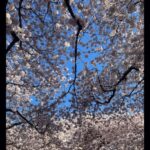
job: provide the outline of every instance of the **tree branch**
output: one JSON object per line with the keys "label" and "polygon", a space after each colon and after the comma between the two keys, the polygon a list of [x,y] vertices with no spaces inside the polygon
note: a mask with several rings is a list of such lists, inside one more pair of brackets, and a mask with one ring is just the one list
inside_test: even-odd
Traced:
{"label": "tree branch", "polygon": [[8,109],[7,107],[6,112],[10,112],[16,114],[27,123],[39,133],[42,133],[40,132],[39,131],[36,126],[27,119],[17,110],[18,111],[13,111],[12,109]]}
{"label": "tree branch", "polygon": [[20,40],[14,31],[11,31],[11,34],[13,38],[13,40],[10,44],[10,46],[9,44],[6,50],[6,55],[15,44],[16,43]]}
{"label": "tree branch", "polygon": [[[19,3],[18,13],[19,19],[19,27],[22,28],[22,17],[21,13],[22,5],[23,0],[20,0]],[[20,41],[20,48],[22,48],[22,41]]]}
{"label": "tree branch", "polygon": [[110,102],[115,95],[116,91],[116,87],[124,80],[125,80],[128,74],[133,70],[139,71],[139,69],[133,66],[130,67],[124,72],[122,76],[116,84],[111,87],[115,87],[112,89],[105,89],[101,83],[100,84],[100,79],[98,75],[98,79],[99,83],[101,89],[102,89],[103,92],[112,92],[111,96],[109,97],[107,101],[103,102],[97,101],[96,102],[100,104],[106,104]]}
{"label": "tree branch", "polygon": [[78,43],[78,37],[80,33],[81,29],[82,31],[83,26],[82,26],[80,21],[75,15],[70,5],[70,0],[65,0],[65,3],[68,10],[70,14],[76,23],[78,27],[77,30],[76,38],[75,43],[74,56],[75,54],[75,62],[74,66],[75,68],[74,73],[75,71],[73,86],[74,84],[74,95],[76,98],[76,85],[75,87],[76,83],[75,85],[76,81],[77,75],[77,57],[78,49],[77,50]]}
{"label": "tree branch", "polygon": [[16,123],[15,123],[5,128],[8,129],[6,130],[10,129],[15,126],[21,125],[23,122],[18,122]]}
{"label": "tree branch", "polygon": [[115,85],[115,86],[119,85],[119,83],[126,79],[126,76],[133,70],[139,71],[139,69],[133,66],[129,67],[127,71],[125,71],[123,75],[120,79]]}

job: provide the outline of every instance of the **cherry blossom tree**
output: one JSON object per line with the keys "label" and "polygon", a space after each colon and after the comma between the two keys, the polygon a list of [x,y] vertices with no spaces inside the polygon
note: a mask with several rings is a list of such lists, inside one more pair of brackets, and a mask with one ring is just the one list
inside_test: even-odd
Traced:
{"label": "cherry blossom tree", "polygon": [[[134,133],[135,128],[130,127],[126,130],[116,123],[114,128],[119,129],[118,134],[113,133],[112,125],[109,125],[110,131],[108,135],[98,129],[96,124],[101,124],[98,122],[89,130],[91,137],[97,133],[98,135],[96,143],[89,145],[90,137],[86,135],[89,129],[83,122],[88,114],[93,115],[93,123],[95,117],[101,117],[102,114],[111,116],[115,119],[115,114],[123,115],[118,120],[124,120],[135,114],[143,114],[144,72],[144,50],[143,38],[144,18],[143,14],[144,10],[144,0],[40,0],[8,0],[6,10],[7,46],[6,50],[7,58],[7,94],[6,92],[7,99],[6,104],[7,125],[8,149],[73,149],[77,143],[77,149],[102,149],[102,145],[109,145],[113,147],[113,142],[108,141],[111,135],[113,140],[118,135],[129,131]],[[59,138],[59,135],[65,133],[64,129],[69,126],[78,126],[80,132],[71,136],[69,145]],[[125,136],[127,140],[125,148],[130,140],[130,136]],[[103,135],[109,144],[103,143]],[[138,140],[135,139],[135,144],[138,150]],[[143,125],[139,131],[143,136]],[[81,136],[82,142],[76,141]],[[68,121],[73,124],[64,123]],[[120,149],[115,145],[115,149]],[[138,132],[135,137],[139,136]],[[123,117],[125,113],[127,117]],[[121,141],[116,139],[118,143]]]}

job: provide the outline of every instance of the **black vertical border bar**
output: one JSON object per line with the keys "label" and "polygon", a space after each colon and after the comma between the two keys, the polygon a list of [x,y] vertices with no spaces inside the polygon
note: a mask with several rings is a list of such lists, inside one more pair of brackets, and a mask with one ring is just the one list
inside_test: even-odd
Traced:
{"label": "black vertical border bar", "polygon": [[144,117],[144,150],[150,150],[150,53],[149,55],[150,51],[150,0],[144,0],[144,31],[144,46],[145,50],[144,51],[145,59],[144,63],[145,67],[144,72],[145,79],[144,86]]}
{"label": "black vertical border bar", "polygon": [[5,150],[6,148],[6,3],[8,3],[4,0],[0,0],[0,150]]}

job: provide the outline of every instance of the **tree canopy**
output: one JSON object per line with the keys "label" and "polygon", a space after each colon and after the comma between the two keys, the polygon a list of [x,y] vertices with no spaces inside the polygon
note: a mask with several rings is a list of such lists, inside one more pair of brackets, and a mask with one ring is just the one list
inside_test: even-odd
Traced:
{"label": "tree canopy", "polygon": [[[6,10],[7,46],[6,51],[7,57],[6,61],[7,65],[7,94],[6,108],[7,114],[7,127],[8,149],[38,149],[45,150],[49,148],[53,145],[58,145],[53,149],[67,149],[66,147],[62,147],[61,140],[55,136],[57,131],[59,133],[70,124],[70,126],[77,126],[79,130],[83,135],[79,137],[84,140],[84,132],[86,135],[88,128],[84,125],[84,121],[88,115],[93,117],[93,121],[95,122],[94,118],[100,117],[106,115],[113,117],[122,115],[119,120],[123,120],[131,117],[137,114],[143,114],[144,72],[144,14],[144,0],[8,0]],[[70,141],[72,147],[68,148],[71,149],[76,145],[78,149],[91,149],[89,145],[81,146],[84,142],[79,143],[75,141],[79,134],[75,134]],[[90,136],[94,136],[94,132],[103,133],[103,131],[98,131],[95,126],[101,122],[97,121]],[[92,149],[97,149],[103,148],[97,143]],[[110,133],[114,132],[110,123]],[[143,134],[141,129],[136,135]],[[25,138],[29,138],[33,140],[27,142]],[[18,145],[26,141],[23,145]],[[135,128],[131,129],[134,133]],[[121,132],[122,126],[119,128]],[[35,139],[37,143],[33,143]]]}

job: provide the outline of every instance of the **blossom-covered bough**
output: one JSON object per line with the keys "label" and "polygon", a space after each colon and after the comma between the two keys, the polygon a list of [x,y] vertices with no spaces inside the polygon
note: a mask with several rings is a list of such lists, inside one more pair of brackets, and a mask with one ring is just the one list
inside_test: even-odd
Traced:
{"label": "blossom-covered bough", "polygon": [[144,0],[36,0],[8,0],[6,9],[7,46],[6,50],[7,58],[7,106],[6,110],[7,122],[7,149],[29,149],[34,150],[39,149],[43,150],[50,149],[64,149],[68,150],[77,149],[98,149],[143,149],[143,104],[144,82],[143,29],[143,22]]}

